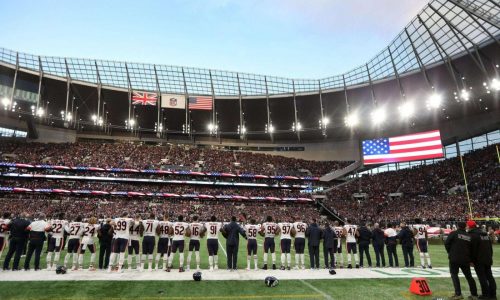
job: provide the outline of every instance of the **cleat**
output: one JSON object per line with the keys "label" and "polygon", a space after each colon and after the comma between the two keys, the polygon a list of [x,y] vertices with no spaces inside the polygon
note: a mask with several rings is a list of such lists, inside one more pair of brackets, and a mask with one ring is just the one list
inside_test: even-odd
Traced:
{"label": "cleat", "polygon": [[421,266],[422,269],[426,269],[426,266],[424,265]]}
{"label": "cleat", "polygon": [[352,269],[352,265],[350,264],[348,264],[347,268],[350,269]]}
{"label": "cleat", "polygon": [[430,265],[427,267],[430,269],[432,269],[432,266]]}
{"label": "cleat", "polygon": [[289,271],[292,269],[289,267],[289,266],[285,269]]}
{"label": "cleat", "polygon": [[189,264],[186,268],[186,271],[190,271],[190,267]]}
{"label": "cleat", "polygon": [[281,265],[280,270],[285,270],[285,268],[286,267],[282,266]]}
{"label": "cleat", "polygon": [[301,269],[304,270],[305,270],[305,265],[302,265]]}
{"label": "cleat", "polygon": [[273,264],[272,267],[273,270],[276,270],[277,269],[276,264]]}
{"label": "cleat", "polygon": [[262,267],[263,270],[267,270],[268,268],[267,264],[264,264],[263,269]]}
{"label": "cleat", "polygon": [[210,272],[213,272],[214,270],[215,269],[211,266],[209,269]]}
{"label": "cleat", "polygon": [[355,268],[356,266],[356,269],[358,269],[360,268],[359,264],[356,264]]}
{"label": "cleat", "polygon": [[218,265],[215,265],[214,270],[218,270],[219,269]]}
{"label": "cleat", "polygon": [[248,271],[252,270],[250,268],[246,268],[247,272]]}
{"label": "cleat", "polygon": [[182,267],[180,267],[179,270],[179,272],[185,272],[184,268]]}

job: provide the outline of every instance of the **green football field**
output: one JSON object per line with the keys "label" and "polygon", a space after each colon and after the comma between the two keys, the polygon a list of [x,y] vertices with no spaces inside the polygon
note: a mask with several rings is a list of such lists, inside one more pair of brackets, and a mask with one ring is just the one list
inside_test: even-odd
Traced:
{"label": "green football field", "polygon": [[[431,299],[449,296],[454,293],[450,278],[427,278],[433,292],[433,296],[425,297],[412,295],[407,291],[411,280],[407,278],[373,279],[343,279],[335,280],[333,275],[331,280],[281,280],[279,285],[274,288],[268,288],[264,285],[263,280],[237,281],[151,281],[32,281],[0,282],[0,299],[155,299]],[[439,241],[429,246],[433,267],[446,267],[448,262],[443,244]],[[245,240],[241,240],[238,265],[240,269],[246,268],[246,253]],[[201,242],[201,269],[208,269],[208,262],[205,241]],[[500,245],[494,245],[494,266],[500,267]],[[226,266],[226,257],[224,251],[219,248],[219,267],[224,270]],[[262,266],[262,252],[261,247],[263,239],[259,237],[259,266]],[[469,295],[466,282],[462,280],[462,289],[465,296]],[[401,250],[398,246],[398,254],[400,266],[404,265]],[[415,265],[421,264],[418,255],[415,249]],[[279,247],[277,250],[277,265],[280,265]],[[42,256],[42,267],[45,267],[45,252]],[[86,254],[85,262],[87,268],[90,254]],[[226,242],[221,236],[220,242],[223,247]],[[174,268],[178,267],[177,256],[174,262]],[[372,260],[375,265],[375,256],[371,250]],[[0,262],[4,262],[5,250]],[[323,266],[323,258],[321,253],[321,266]],[[194,254],[191,261],[194,268]],[[61,263],[65,253],[61,254]],[[292,253],[292,265],[295,258]],[[178,272],[174,269],[172,275]],[[306,252],[306,262],[308,257]]]}

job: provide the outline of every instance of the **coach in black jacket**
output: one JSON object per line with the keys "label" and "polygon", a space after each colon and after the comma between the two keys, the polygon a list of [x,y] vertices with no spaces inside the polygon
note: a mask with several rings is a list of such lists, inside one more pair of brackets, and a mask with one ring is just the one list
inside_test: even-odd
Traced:
{"label": "coach in black jacket", "polygon": [[334,268],[335,264],[334,253],[334,248],[335,244],[334,242],[337,237],[337,236],[334,230],[333,230],[328,222],[326,222],[325,227],[322,231],[323,246],[324,254],[325,268]]}
{"label": "coach in black jacket", "polygon": [[113,236],[112,227],[110,224],[111,220],[112,219],[108,219],[100,224],[100,228],[98,230],[98,237],[100,246],[99,253],[99,269],[106,269],[108,268],[111,251],[111,245]]}
{"label": "coach in black jacket", "polygon": [[227,261],[227,268],[230,270],[237,270],[237,263],[239,240],[239,235],[242,235],[246,239],[246,235],[245,230],[236,222],[236,218],[237,217],[233,216],[230,223],[226,224],[223,228],[225,234],[227,239],[226,243]]}
{"label": "coach in black jacket", "polygon": [[493,263],[493,252],[492,241],[486,232],[481,231],[473,220],[468,220],[467,225],[471,239],[471,259],[480,284],[483,298],[492,299],[496,299],[496,283],[494,277],[493,277],[491,268]]}
{"label": "coach in black jacket", "polygon": [[376,267],[381,267],[379,266],[385,267],[386,265],[385,260],[384,249],[384,245],[385,237],[384,232],[381,228],[380,230],[380,225],[377,223],[374,224],[374,230],[372,231],[373,237],[372,237],[374,252],[375,250],[376,260]]}
{"label": "coach in black jacket", "polygon": [[414,267],[413,243],[414,236],[413,233],[404,222],[402,223],[401,224],[401,231],[397,234],[397,239],[399,239],[402,246],[403,255],[405,263],[405,267]]}
{"label": "coach in black jacket", "polygon": [[8,229],[10,232],[10,237],[9,250],[5,258],[3,268],[5,270],[9,270],[10,261],[15,252],[13,266],[12,270],[19,270],[19,262],[24,249],[25,245],[27,241],[29,231],[27,231],[28,226],[30,225],[30,221],[26,219],[26,214],[22,212],[21,216],[17,217],[8,224]]}
{"label": "coach in black jacket", "polygon": [[477,289],[476,284],[471,274],[470,266],[471,260],[471,237],[465,230],[466,225],[465,222],[458,222],[458,229],[449,234],[445,242],[445,247],[448,254],[450,272],[455,291],[455,296],[461,296],[461,291],[460,282],[458,274],[460,268],[468,282],[470,290],[472,296],[477,296]]}
{"label": "coach in black jacket", "polygon": [[373,236],[372,232],[368,229],[368,223],[367,225],[363,225],[359,228],[358,233],[359,231],[359,236],[358,240],[359,242],[360,262],[360,266],[363,267],[364,260],[363,259],[365,254],[366,256],[369,267],[372,267],[372,263],[371,258],[369,251],[369,247]]}
{"label": "coach in black jacket", "polygon": [[319,248],[321,237],[321,230],[318,226],[315,219],[313,219],[311,224],[310,225],[306,230],[305,234],[308,239],[308,246],[309,250],[310,260],[311,269],[319,269]]}

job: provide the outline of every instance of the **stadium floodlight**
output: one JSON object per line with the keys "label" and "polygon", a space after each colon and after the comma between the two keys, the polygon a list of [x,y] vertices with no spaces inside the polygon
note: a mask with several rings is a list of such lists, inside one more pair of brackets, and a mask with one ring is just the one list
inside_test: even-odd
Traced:
{"label": "stadium floodlight", "polygon": [[328,125],[330,121],[329,118],[325,117],[322,119],[322,123],[325,127],[326,126]]}
{"label": "stadium floodlight", "polygon": [[415,110],[412,102],[407,101],[398,107],[399,112],[402,119],[407,119],[414,115]]}
{"label": "stadium floodlight", "polygon": [[247,130],[245,126],[242,126],[241,131],[242,134],[246,134]]}
{"label": "stadium floodlight", "polygon": [[[130,119],[129,122],[128,122],[131,127],[135,126],[135,120],[134,119]],[[102,122],[102,118],[101,120],[98,120]]]}
{"label": "stadium floodlight", "polygon": [[95,122],[97,121],[97,114],[96,116],[95,114],[91,116],[91,120]]}
{"label": "stadium floodlight", "polygon": [[359,118],[357,114],[353,112],[354,113],[351,113],[345,117],[345,125],[349,127],[354,127],[358,125],[359,123]]}
{"label": "stadium floodlight", "polygon": [[371,118],[374,125],[379,125],[383,123],[386,119],[386,112],[384,108],[382,107],[378,108],[376,108],[371,114]]}
{"label": "stadium floodlight", "polygon": [[36,115],[40,117],[44,115],[45,113],[44,109],[40,107],[39,107],[37,111],[36,110]]}
{"label": "stadium floodlight", "polygon": [[68,112],[65,118],[66,121],[71,121],[72,119],[72,114],[69,112]]}
{"label": "stadium floodlight", "polygon": [[469,101],[470,99],[470,92],[465,89],[462,89],[460,94],[460,98],[465,101]]}
{"label": "stadium floodlight", "polygon": [[493,80],[492,78],[491,85],[492,89],[496,91],[500,91],[500,79],[496,78],[494,78]]}
{"label": "stadium floodlight", "polygon": [[436,93],[433,93],[428,99],[426,103],[428,109],[436,109],[440,107],[442,103],[443,99],[441,95]]}
{"label": "stadium floodlight", "polygon": [[269,133],[273,133],[275,129],[273,125],[271,125],[273,124],[269,125],[268,129]]}
{"label": "stadium floodlight", "polygon": [[211,132],[212,132],[214,128],[214,124],[213,123],[209,123],[207,126],[208,130]]}
{"label": "stadium floodlight", "polygon": [[4,107],[8,107],[9,106],[11,102],[9,98],[5,97],[3,98],[2,98],[1,102]]}

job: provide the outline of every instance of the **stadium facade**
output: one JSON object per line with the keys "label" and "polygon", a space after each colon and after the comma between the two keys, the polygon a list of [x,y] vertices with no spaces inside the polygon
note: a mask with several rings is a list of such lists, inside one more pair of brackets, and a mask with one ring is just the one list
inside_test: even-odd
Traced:
{"label": "stadium facade", "polygon": [[[27,131],[28,137],[42,141],[66,141],[81,138],[139,139],[150,141],[165,141],[263,147],[273,150],[315,150],[319,159],[359,160],[359,140],[375,137],[440,128],[444,143],[448,144],[498,129],[500,124],[499,100],[500,82],[499,68],[500,60],[500,6],[496,0],[433,0],[402,30],[390,44],[368,62],[346,73],[319,79],[297,79],[186,67],[74,58],[39,56],[0,48],[0,123],[2,127]],[[206,96],[213,100],[211,109],[201,110],[162,108],[160,99],[169,95],[178,95],[185,98]],[[149,92],[159,96],[156,106],[131,105],[131,99],[133,92]],[[387,115],[385,122],[374,125],[372,112],[383,109]],[[357,127],[345,125],[347,116],[356,116],[359,120]],[[415,111],[405,119],[400,118],[402,110],[412,105]],[[437,94],[443,102],[441,106],[429,102]],[[331,157],[333,149],[337,157]]]}

